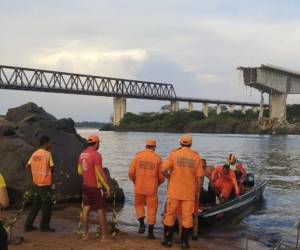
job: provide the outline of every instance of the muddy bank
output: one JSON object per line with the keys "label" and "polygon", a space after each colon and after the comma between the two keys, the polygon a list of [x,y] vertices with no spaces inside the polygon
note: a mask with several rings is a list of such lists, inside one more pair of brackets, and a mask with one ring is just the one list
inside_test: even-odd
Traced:
{"label": "muddy bank", "polygon": [[[23,223],[27,210],[17,223],[14,229],[14,236],[24,236],[24,241],[20,246],[10,245],[10,250],[25,250],[29,249],[46,250],[53,250],[51,249],[62,250],[68,249],[77,250],[77,249],[92,250],[100,249],[107,250],[125,250],[129,249],[144,250],[150,250],[157,249],[161,250],[166,248],[160,246],[162,238],[162,232],[157,230],[156,234],[158,239],[152,241],[147,239],[143,236],[139,236],[133,232],[129,232],[120,225],[121,232],[117,236],[113,238],[111,243],[103,243],[96,237],[95,233],[91,234],[91,239],[86,242],[82,241],[75,232],[77,228],[79,205],[73,204],[69,206],[59,204],[53,214],[52,225],[57,231],[56,233],[44,233],[38,232],[23,233]],[[245,249],[254,250],[267,249],[255,241],[236,238],[234,237],[228,237],[224,236],[214,237],[209,237],[205,238],[201,237],[199,241],[195,242],[191,242],[192,249],[211,250],[217,250],[222,249],[226,250],[233,249]],[[96,224],[96,215],[91,213],[91,222]],[[180,246],[175,244],[172,249],[178,249]],[[91,227],[91,231],[95,232],[95,225]],[[12,215],[14,211],[10,211],[7,215]],[[110,218],[110,213],[107,214],[108,218]]]}

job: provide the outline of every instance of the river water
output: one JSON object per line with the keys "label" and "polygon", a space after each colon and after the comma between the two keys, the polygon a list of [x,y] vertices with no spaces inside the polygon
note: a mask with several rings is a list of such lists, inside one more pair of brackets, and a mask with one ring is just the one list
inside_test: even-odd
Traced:
{"label": "river water", "polygon": [[[252,212],[240,221],[239,220],[225,226],[204,230],[203,237],[245,237],[258,240],[270,248],[274,247],[284,238],[282,248],[290,244],[294,244],[296,236],[296,231],[294,227],[295,222],[300,219],[300,136],[238,135],[203,134],[193,134],[193,149],[199,152],[203,158],[207,159],[208,165],[224,162],[228,153],[235,153],[239,160],[248,165],[248,171],[255,173],[256,179],[268,181],[263,200]],[[124,190],[126,197],[125,205],[118,209],[118,220],[121,226],[129,230],[136,230],[137,224],[133,204],[133,186],[127,176],[128,167],[133,156],[144,148],[144,143],[147,138],[153,138],[157,140],[157,151],[164,160],[170,151],[178,146],[180,134],[162,133],[108,132],[100,132],[102,143],[100,149],[103,158],[104,166],[109,168],[111,174],[119,183]],[[159,190],[160,212],[164,203],[166,187],[164,183]],[[78,133],[84,137],[98,131],[89,129],[79,129]],[[161,226],[159,213],[158,215],[158,226]]]}

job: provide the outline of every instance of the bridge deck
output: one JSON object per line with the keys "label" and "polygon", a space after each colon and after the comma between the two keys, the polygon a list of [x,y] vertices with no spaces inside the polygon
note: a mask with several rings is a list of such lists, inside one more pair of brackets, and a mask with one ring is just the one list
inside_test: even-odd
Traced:
{"label": "bridge deck", "polygon": [[249,106],[259,106],[258,103],[235,101],[221,100],[207,99],[183,97],[177,97],[174,88],[172,84],[135,80],[107,77],[81,74],[37,69],[0,65],[0,89],[46,92],[83,95],[119,97],[154,100],[187,102],[219,104]]}

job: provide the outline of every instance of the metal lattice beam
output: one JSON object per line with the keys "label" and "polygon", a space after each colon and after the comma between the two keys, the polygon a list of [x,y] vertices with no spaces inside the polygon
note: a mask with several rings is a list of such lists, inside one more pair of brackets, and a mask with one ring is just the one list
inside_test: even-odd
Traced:
{"label": "metal lattice beam", "polygon": [[104,96],[109,96],[116,97],[120,96],[130,98],[162,100],[169,100],[176,99],[176,94],[172,84],[161,83],[144,81],[123,79],[88,75],[44,70],[19,67],[6,66],[0,65],[0,88],[4,89],[32,91],[49,92],[59,93]]}

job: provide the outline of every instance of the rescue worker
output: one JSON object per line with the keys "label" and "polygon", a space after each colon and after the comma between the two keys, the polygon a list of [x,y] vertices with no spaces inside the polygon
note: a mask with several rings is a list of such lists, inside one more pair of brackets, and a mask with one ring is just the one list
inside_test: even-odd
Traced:
{"label": "rescue worker", "polygon": [[159,185],[163,183],[164,177],[161,171],[161,164],[162,166],[161,157],[155,152],[156,146],[156,141],[151,139],[146,141],[146,145],[144,150],[136,154],[132,161],[128,171],[128,175],[131,180],[134,184],[135,199],[134,204],[135,204],[136,216],[140,224],[138,233],[141,234],[145,233],[145,225],[144,221],[145,217],[145,207],[147,207],[147,216],[148,232],[147,239],[156,239],[153,232],[154,226],[156,223],[156,217],[158,205],[158,189]]}
{"label": "rescue worker", "polygon": [[228,164],[224,164],[226,165],[222,165],[216,166],[216,167],[212,174],[212,178],[211,176],[213,187],[216,193],[221,200],[221,202],[225,202],[229,200],[233,189],[234,189],[236,196],[239,197],[240,195],[240,191],[237,182],[235,174]]}
{"label": "rescue worker", "polygon": [[40,209],[42,211],[42,215],[40,223],[40,230],[44,232],[55,232],[55,230],[50,227],[51,216],[52,210],[52,175],[54,168],[54,164],[50,150],[51,150],[50,137],[46,136],[42,136],[40,139],[40,148],[33,153],[27,165],[27,169],[31,171],[33,183],[32,189],[34,194],[34,197],[30,212],[29,213],[26,220],[24,230],[27,232],[37,230],[37,228],[33,226],[34,222]]}
{"label": "rescue worker", "polygon": [[245,168],[243,164],[237,160],[235,155],[233,154],[229,154],[228,159],[227,159],[231,169],[235,172],[237,181],[239,183],[240,187],[246,179],[247,177],[247,173]]}
{"label": "rescue worker", "polygon": [[[215,169],[214,166],[208,166],[205,159],[202,159],[203,166],[204,172],[204,177],[206,177],[208,181],[207,189],[206,191],[204,187],[203,186],[200,192],[200,198],[199,202],[201,206],[204,205],[215,205],[216,203],[216,195],[213,189],[212,184],[211,178],[213,170]],[[205,208],[204,206],[203,208]]]}
{"label": "rescue worker", "polygon": [[[96,135],[92,135],[87,138],[88,144],[88,148],[86,149],[80,154],[78,166],[78,173],[83,177],[82,194],[83,209],[82,222],[84,230],[83,240],[89,240],[89,215],[92,208],[97,210],[99,218],[99,222],[101,229],[101,241],[109,241],[105,209],[105,194],[108,198],[110,195],[110,187],[108,183],[107,177],[103,171],[102,158],[98,151],[100,144],[100,138]],[[104,189],[106,193],[104,194]]]}
{"label": "rescue worker", "polygon": [[167,193],[167,203],[164,221],[164,238],[162,245],[166,247],[171,247],[172,243],[173,229],[178,211],[181,211],[182,222],[181,245],[182,250],[190,248],[188,243],[190,234],[192,233],[193,223],[193,215],[195,208],[195,200],[198,199],[199,191],[200,187],[202,187],[202,182],[203,170],[200,155],[196,152],[192,151],[191,147],[192,145],[192,137],[189,135],[183,135],[180,139],[180,143],[181,147],[171,152],[166,160],[163,164],[162,170],[164,175],[169,178],[169,183]]}
{"label": "rescue worker", "polygon": [[6,184],[4,179],[2,175],[0,173],[0,249],[3,250],[7,250],[8,248],[8,238],[7,233],[4,227],[2,219],[3,220],[4,218],[2,213],[2,209],[8,207],[9,203],[9,199],[6,187]]}

